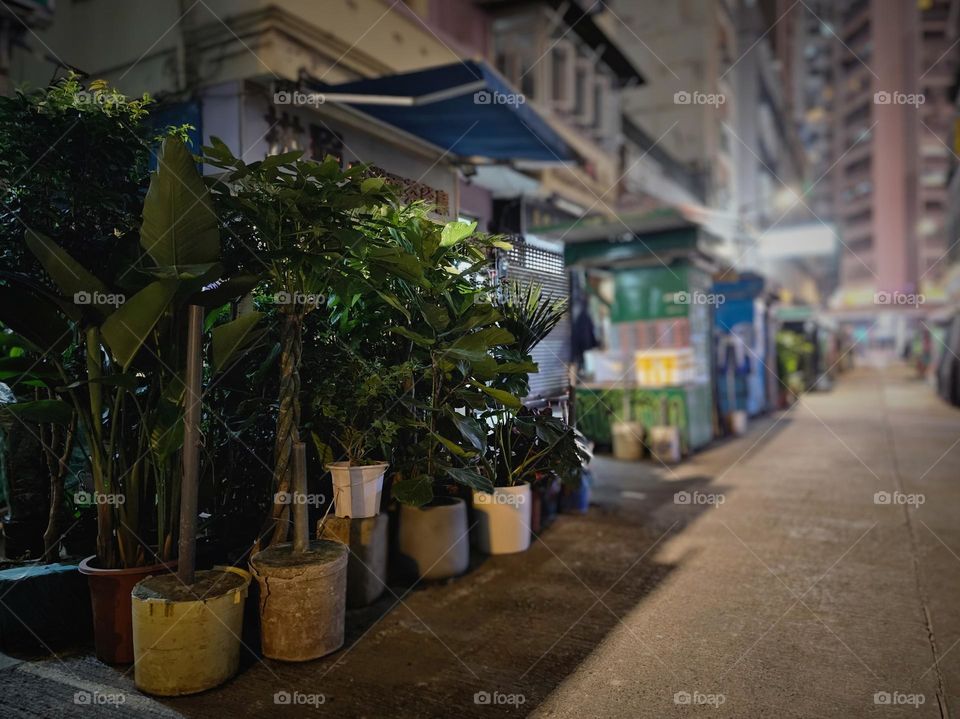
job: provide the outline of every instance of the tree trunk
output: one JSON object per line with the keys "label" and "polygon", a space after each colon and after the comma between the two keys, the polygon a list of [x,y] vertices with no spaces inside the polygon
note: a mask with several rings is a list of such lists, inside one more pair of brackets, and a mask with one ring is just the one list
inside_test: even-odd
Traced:
{"label": "tree trunk", "polygon": [[[58,548],[61,537],[60,522],[64,497],[64,482],[69,460],[73,447],[76,417],[74,416],[65,431],[55,425],[51,426],[50,445],[45,448],[50,479],[50,499],[48,524],[44,534],[44,562],[49,563],[56,562],[59,558]],[[62,451],[58,449],[62,443]]]}
{"label": "tree trunk", "polygon": [[291,480],[293,448],[294,443],[299,442],[300,404],[300,378],[299,371],[302,343],[303,315],[299,305],[293,304],[284,315],[281,331],[281,372],[275,453],[274,485],[276,492],[271,518],[274,524],[270,545],[284,542],[288,535],[290,512],[290,504],[278,501],[280,496],[289,493],[292,485]]}

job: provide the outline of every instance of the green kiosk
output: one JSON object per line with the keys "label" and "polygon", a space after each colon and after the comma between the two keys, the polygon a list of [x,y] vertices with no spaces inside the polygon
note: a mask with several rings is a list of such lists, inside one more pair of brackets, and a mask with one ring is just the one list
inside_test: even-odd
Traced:
{"label": "green kiosk", "polygon": [[686,454],[708,444],[714,436],[713,338],[714,308],[719,299],[712,292],[715,264],[710,251],[718,242],[698,223],[670,208],[602,224],[581,223],[551,230],[547,237],[563,237],[565,263],[574,286],[590,299],[581,308],[589,312],[601,346],[586,353],[574,390],[576,421],[581,431],[600,446],[611,446],[614,422],[637,422],[646,432],[655,427],[670,426],[678,428],[681,454]]}

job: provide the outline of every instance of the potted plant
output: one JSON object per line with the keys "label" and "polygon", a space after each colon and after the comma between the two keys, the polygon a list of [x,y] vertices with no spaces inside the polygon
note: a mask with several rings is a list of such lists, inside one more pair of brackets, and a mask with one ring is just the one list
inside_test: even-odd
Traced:
{"label": "potted plant", "polygon": [[[198,510],[202,354],[201,349],[204,308],[196,303],[187,308],[188,318],[184,379],[182,473],[179,514],[181,532],[179,539],[179,561],[177,573],[148,577],[137,584],[132,592],[133,639],[135,658],[135,683],[138,688],[152,694],[171,696],[196,693],[217,686],[235,674],[238,667],[245,601],[251,577],[245,570],[233,567],[195,572]],[[258,316],[250,320],[245,317],[220,327],[222,333],[213,344],[213,366],[221,366],[237,348],[244,345]],[[207,198],[198,174],[185,189],[201,189],[200,197]],[[181,195],[168,205],[171,209],[180,207],[190,199]],[[160,181],[164,175],[164,160],[171,160],[168,151],[161,158]],[[206,232],[210,225],[192,227],[187,231]],[[185,149],[170,146],[174,154],[186,153]],[[192,299],[203,299],[202,293]]]}
{"label": "potted plant", "polygon": [[475,537],[480,550],[493,555],[525,551],[529,546],[532,531],[538,531],[536,524],[534,487],[538,485],[548,490],[553,481],[558,481],[563,477],[572,480],[588,456],[582,435],[561,418],[553,416],[549,408],[537,411],[524,408],[518,411],[503,410],[487,416],[491,426],[488,444],[490,450],[484,458],[484,471],[493,479],[493,492],[474,492],[474,507],[476,520]]}
{"label": "potted plant", "polygon": [[[252,251],[249,261],[263,266],[261,291],[273,301],[272,318],[280,324],[280,386],[277,418],[274,480],[277,496],[271,516],[271,545],[250,557],[250,566],[259,584],[262,649],[267,657],[300,662],[336,651],[343,644],[347,547],[329,540],[308,541],[306,504],[306,457],[301,435],[301,368],[306,317],[335,297],[348,298],[371,291],[372,280],[392,267],[416,277],[418,268],[404,262],[404,253],[380,240],[380,209],[389,196],[382,178],[365,178],[363,166],[344,170],[332,156],[320,163],[301,160],[299,152],[275,156],[248,165],[236,157],[215,137],[212,146],[205,148],[207,162],[226,171],[212,183],[232,233]],[[291,506],[294,510],[294,541],[286,544]],[[293,503],[280,500],[292,495]]]}
{"label": "potted plant", "polygon": [[464,573],[469,563],[469,537],[466,503],[456,489],[491,491],[491,480],[478,471],[481,453],[486,449],[486,433],[476,413],[504,405],[519,407],[519,401],[510,391],[490,385],[498,373],[494,348],[511,343],[514,335],[498,325],[501,315],[493,305],[481,273],[488,263],[488,251],[494,246],[510,247],[500,240],[474,235],[475,223],[452,222],[440,227],[414,208],[397,221],[424,269],[425,281],[407,293],[409,321],[390,330],[409,341],[412,368],[410,387],[403,403],[408,412],[395,453],[396,472],[391,495],[400,502],[398,539],[400,555],[413,573],[432,580]]}
{"label": "potted plant", "polygon": [[391,366],[375,358],[367,359],[349,348],[344,347],[328,358],[349,381],[341,383],[323,382],[318,384],[312,397],[313,409],[318,421],[322,421],[331,444],[325,443],[315,429],[312,436],[317,449],[332,477],[334,509],[337,518],[369,518],[379,514],[384,475],[390,463],[384,461],[389,455],[399,426],[393,417],[393,410],[403,393],[403,385],[411,370],[406,362]]}
{"label": "potted plant", "polygon": [[[481,551],[496,554],[525,551],[529,546],[532,526],[539,517],[534,511],[538,497],[531,490],[534,483],[545,487],[554,476],[548,469],[552,454],[569,448],[574,432],[548,413],[534,412],[528,409],[503,407],[486,413],[483,417],[488,428],[487,451],[483,457],[484,472],[490,479],[494,487],[492,492],[474,491],[473,500],[476,523],[474,536]],[[520,397],[529,394],[529,375],[539,370],[532,356],[533,350],[559,323],[567,309],[566,302],[543,296],[542,287],[535,283],[522,284],[514,280],[503,284],[494,304],[501,317],[499,324],[510,332],[514,340],[496,348],[498,376],[493,384]]]}
{"label": "potted plant", "polygon": [[[152,100],[146,95],[128,99],[100,79],[84,83],[73,71],[44,88],[0,98],[0,173],[4,178],[5,211],[0,219],[0,265],[34,281],[47,290],[56,290],[49,276],[25,245],[24,226],[53,239],[61,248],[107,277],[117,277],[116,269],[129,260],[127,251],[136,235],[156,128],[147,119]],[[4,524],[9,552],[17,552],[21,527],[30,527],[31,557],[51,562],[59,560],[61,540],[68,532],[72,538],[86,529],[66,520],[73,502],[64,485],[77,483],[77,464],[71,463],[74,445],[85,441],[72,413],[50,414],[48,402],[59,399],[52,386],[32,385],[22,377],[29,350],[20,345],[15,335],[6,334],[0,360],[0,374],[10,381],[22,407],[15,419],[10,413],[6,418],[16,426],[11,431],[31,438],[17,446],[38,440],[42,449],[32,453],[44,488],[31,494],[48,496],[48,502],[35,502],[27,511],[16,511]],[[20,457],[14,482],[20,490],[31,477]],[[81,343],[73,342],[67,349],[67,362],[82,362]]]}
{"label": "potted plant", "polygon": [[[140,243],[144,253],[108,285],[46,236],[28,231],[26,242],[61,293],[55,294],[26,278],[7,274],[8,285],[1,289],[15,297],[19,313],[4,312],[2,319],[34,357],[33,380],[56,389],[61,398],[48,403],[49,410],[75,414],[88,456],[98,523],[97,553],[80,564],[90,583],[97,653],[104,662],[121,663],[133,661],[129,593],[139,579],[170,569],[175,561],[176,509],[179,505],[179,469],[177,459],[182,444],[183,358],[186,306],[196,300],[204,286],[217,285],[203,296],[203,302],[216,307],[242,290],[244,282],[222,281],[216,221],[189,151],[177,137],[164,140],[159,171],[153,176],[144,204]],[[213,330],[213,343],[223,358],[248,335],[254,317],[242,317]],[[71,362],[70,341],[81,346],[82,363]]]}

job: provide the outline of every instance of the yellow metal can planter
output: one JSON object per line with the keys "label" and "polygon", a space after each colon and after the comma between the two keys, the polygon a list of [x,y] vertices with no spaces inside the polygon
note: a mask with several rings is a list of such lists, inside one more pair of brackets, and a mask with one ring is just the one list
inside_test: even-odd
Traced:
{"label": "yellow metal can planter", "polygon": [[136,687],[145,693],[162,696],[175,696],[197,693],[214,687],[230,679],[238,670],[244,607],[251,578],[248,572],[233,566],[221,569],[197,572],[195,584],[185,588],[174,575],[156,576],[139,582],[132,591],[133,636]]}

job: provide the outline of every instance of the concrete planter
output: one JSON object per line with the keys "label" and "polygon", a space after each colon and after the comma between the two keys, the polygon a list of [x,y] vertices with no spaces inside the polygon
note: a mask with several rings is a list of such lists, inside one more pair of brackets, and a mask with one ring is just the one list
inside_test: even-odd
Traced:
{"label": "concrete planter", "polygon": [[516,486],[495,488],[493,493],[473,491],[473,504],[475,521],[474,536],[477,548],[488,554],[508,554],[526,551],[530,547],[531,531],[532,491],[528,482]]}
{"label": "concrete planter", "polygon": [[398,544],[401,556],[418,576],[425,579],[444,579],[462,574],[469,567],[469,546],[467,508],[464,500],[457,498],[440,498],[423,507],[401,506],[399,522]]}
{"label": "concrete planter", "polygon": [[679,428],[675,426],[662,425],[650,427],[649,433],[649,445],[651,456],[655,461],[670,464],[680,462],[682,455]]}
{"label": "concrete planter", "polygon": [[239,662],[244,606],[251,578],[247,572],[230,566],[229,569],[197,572],[194,584],[187,589],[175,575],[164,575],[143,579],[132,590],[132,606],[135,683],[139,690],[159,696],[176,696],[197,693],[222,684],[236,673]]}
{"label": "concrete planter", "polygon": [[614,422],[611,427],[613,456],[617,459],[628,461],[636,461],[643,458],[643,426],[637,422]]}
{"label": "concrete planter", "polygon": [[343,645],[344,635],[348,549],[342,543],[326,540],[314,540],[305,553],[292,553],[292,544],[280,544],[257,553],[250,559],[250,566],[259,586],[262,652],[266,657],[288,661],[304,661],[320,657],[337,650]]}
{"label": "concrete planter", "polygon": [[385,513],[372,517],[355,519],[335,517],[328,517],[318,524],[317,538],[337,541],[348,546],[350,552],[347,565],[346,607],[351,608],[366,606],[373,603],[383,592],[386,587],[388,550],[388,533],[389,517]]}

